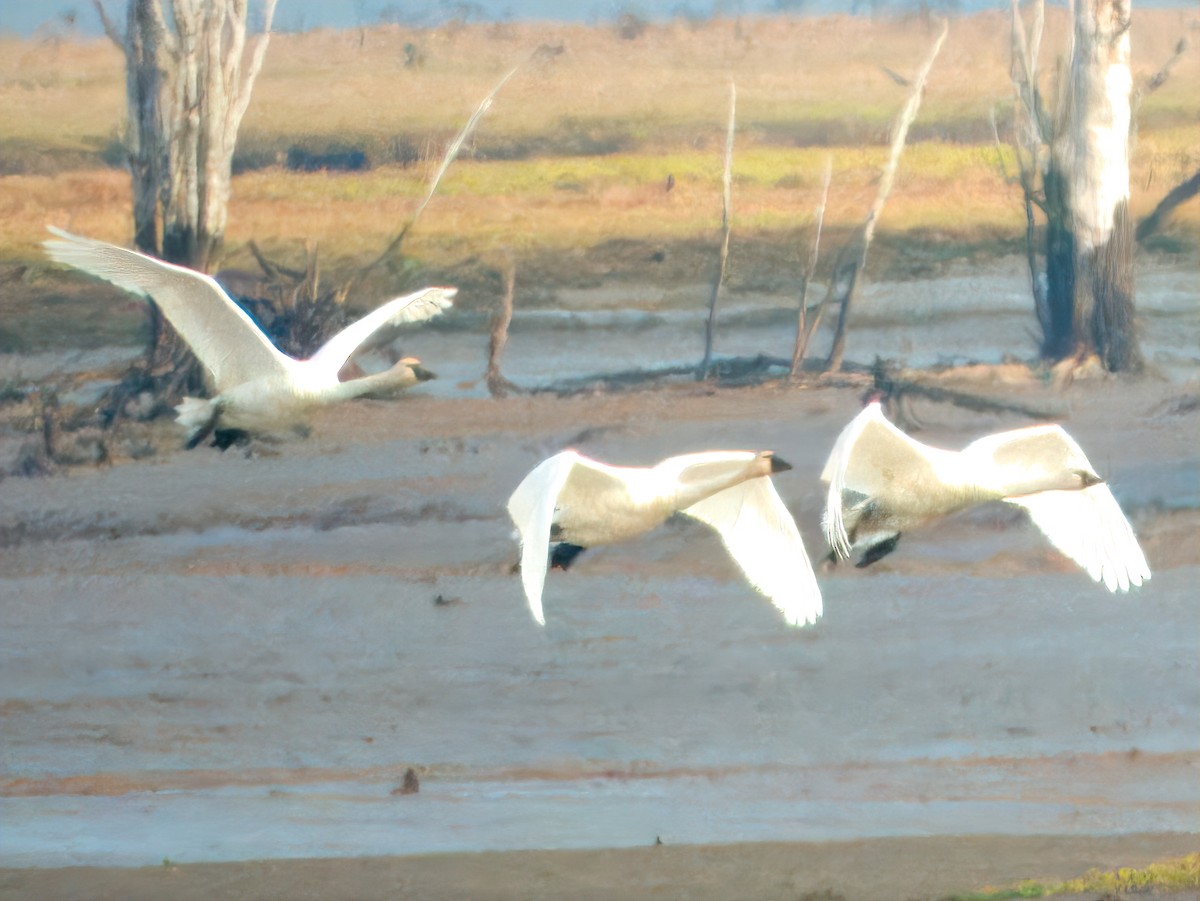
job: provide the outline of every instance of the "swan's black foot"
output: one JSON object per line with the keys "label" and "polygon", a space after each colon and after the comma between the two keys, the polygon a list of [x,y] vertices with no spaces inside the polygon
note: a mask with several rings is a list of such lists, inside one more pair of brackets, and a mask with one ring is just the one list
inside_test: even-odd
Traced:
{"label": "swan's black foot", "polygon": [[250,434],[244,430],[238,429],[215,429],[212,433],[213,438],[212,446],[216,447],[223,451],[235,445],[242,445],[247,443],[250,438]]}
{"label": "swan's black foot", "polygon": [[552,548],[550,559],[551,569],[567,570],[578,556],[587,549],[583,547],[565,542],[560,542]]}
{"label": "swan's black foot", "polygon": [[859,568],[864,568],[885,557],[895,550],[900,538],[900,532],[869,547],[855,566]]}

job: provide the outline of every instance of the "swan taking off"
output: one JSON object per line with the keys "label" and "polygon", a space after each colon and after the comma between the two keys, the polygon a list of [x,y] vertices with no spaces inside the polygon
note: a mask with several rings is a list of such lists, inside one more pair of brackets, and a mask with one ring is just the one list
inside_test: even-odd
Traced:
{"label": "swan taking off", "polygon": [[57,238],[43,242],[51,259],[82,270],[137,295],[152,298],[209,373],[217,395],[210,399],[186,398],[177,407],[177,421],[189,430],[188,448],[195,446],[212,432],[267,431],[299,425],[314,408],[352,398],[390,393],[433,377],[415,358],[404,358],[385,372],[342,381],[339,372],[355,352],[366,346],[379,346],[392,338],[391,328],[435,317],[451,306],[455,288],[431,287],[390,301],[336,334],[309,359],[300,361],[281,352],[211,276],[110,244],[77,236],[52,227],[48,228]]}
{"label": "swan taking off", "polygon": [[902,532],[954,512],[994,500],[1022,506],[1054,546],[1082,566],[1095,581],[1102,581],[1110,591],[1126,591],[1150,578],[1150,571],[1132,530],[1106,483],[1098,476],[1077,443],[1057,425],[1042,425],[1002,432],[979,439],[959,452],[938,449],[913,440],[885,418],[878,401],[867,406],[839,435],[821,477],[830,485],[822,527],[835,555],[849,558],[853,545],[866,547],[858,566],[866,566],[894,550]]}
{"label": "swan taking off", "polygon": [[610,466],[568,449],[545,460],[526,476],[508,501],[508,511],[518,530],[521,544],[520,574],[532,615],[539,624],[544,624],[542,594],[548,564],[565,570],[585,548],[628,540],[656,528],[676,513],[686,514],[714,528],[752,586],[770,599],[793,626],[816,622],[822,611],[822,600],[810,562],[794,520],[776,492],[768,476],[792,468],[768,452],[714,451],[670,457],[651,468]]}

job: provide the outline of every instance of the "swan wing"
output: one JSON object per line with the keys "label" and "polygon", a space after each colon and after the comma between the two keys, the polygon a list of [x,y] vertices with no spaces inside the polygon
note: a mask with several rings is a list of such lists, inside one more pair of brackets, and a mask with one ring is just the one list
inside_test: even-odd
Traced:
{"label": "swan wing", "polygon": [[1074,487],[1069,483],[1082,472],[1098,477],[1082,449],[1074,439],[1057,424],[1031,426],[989,435],[972,442],[961,453],[970,468],[979,472],[993,472],[1000,481],[994,488],[1006,495],[1023,495],[1046,489]]}
{"label": "swan wing", "polygon": [[597,463],[569,449],[546,459],[532,470],[521,482],[508,501],[507,510],[519,533],[521,548],[520,573],[532,617],[539,623],[545,625],[542,596],[548,561],[548,547],[556,506],[569,480],[578,481],[574,477],[576,473],[583,473],[589,478],[594,475],[602,478],[605,472]]}
{"label": "swan wing", "polygon": [[55,238],[43,242],[48,255],[57,262],[72,266],[142,297],[151,297],[212,376],[215,387],[219,393],[241,383],[273,375],[287,375],[295,361],[278,350],[253,321],[210,276],[107,243],[74,235],[50,226]]}
{"label": "swan wing", "polygon": [[305,364],[324,369],[334,376],[357,351],[384,345],[394,339],[396,330],[406,324],[425,321],[439,315],[451,306],[458,289],[450,287],[430,287],[389,301],[337,333],[324,344]]}
{"label": "swan wing", "polygon": [[698,519],[716,530],[730,554],[753,587],[772,601],[791,625],[813,624],[822,613],[822,599],[812,566],[793,518],[776,491],[770,477],[759,476],[718,492],[682,510],[683,514]]}
{"label": "swan wing", "polygon": [[1131,586],[1139,586],[1151,577],[1149,567],[1132,529],[1107,484],[1099,483],[1080,490],[1053,490],[1022,496],[1006,498],[1007,502],[1026,508],[1033,521],[1055,547],[1082,566],[1095,581],[1104,583],[1110,591],[1128,591]]}
{"label": "swan wing", "polygon": [[908,484],[935,484],[940,480],[928,447],[911,438],[885,418],[879,402],[870,404],[844,428],[836,440],[820,478],[829,485],[822,529],[830,546],[842,559],[849,556],[851,548],[844,521],[844,493],[849,491],[871,498],[887,495]]}

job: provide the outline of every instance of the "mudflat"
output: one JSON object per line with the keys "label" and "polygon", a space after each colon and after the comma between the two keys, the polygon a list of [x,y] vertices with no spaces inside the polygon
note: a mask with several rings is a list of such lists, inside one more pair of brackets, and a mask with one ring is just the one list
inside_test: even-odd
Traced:
{"label": "mudflat", "polygon": [[[777,898],[781,897],[916,898],[1147,862],[1198,848],[1197,724],[1200,642],[1193,588],[1200,573],[1200,464],[1194,452],[1200,408],[1194,385],[1146,377],[1053,387],[1021,377],[1018,366],[967,372],[958,386],[1055,410],[1111,486],[1136,528],[1155,576],[1138,591],[1113,596],[1060,556],[1016,510],[984,509],[904,537],[897,552],[869,569],[818,569],[827,612],[815,628],[791,629],[744,583],[715,538],[698,523],[671,523],[643,542],[592,551],[547,581],[545,629],[531,622],[512,566],[517,555],[503,503],[524,472],[566,445],[610,461],[637,464],[698,448],[771,448],[795,467],[776,479],[814,559],[822,557],[820,469],[837,432],[859,409],[858,389],[673,385],[657,391],[498,400],[411,395],[394,402],[361,402],[323,413],[309,438],[243,452],[179,451],[49,478],[0,481],[0,680],[5,774],[0,779],[0,896],[8,898]],[[921,440],[950,447],[1029,420],[914,399]],[[401,790],[410,768],[420,789]]]}

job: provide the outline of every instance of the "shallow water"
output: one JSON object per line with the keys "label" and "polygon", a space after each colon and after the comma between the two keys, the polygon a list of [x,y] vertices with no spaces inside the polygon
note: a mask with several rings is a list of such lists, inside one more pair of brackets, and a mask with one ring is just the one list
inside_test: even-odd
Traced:
{"label": "shallow water", "polygon": [[[1037,328],[1023,264],[1012,261],[979,274],[960,273],[938,279],[864,285],[851,319],[845,358],[870,364],[878,356],[915,368],[1037,359]],[[516,310],[503,360],[504,375],[523,386],[544,386],[558,379],[659,365],[693,365],[702,357],[708,288],[697,284],[693,306],[680,308],[679,289],[630,289],[640,308],[594,310],[596,303],[577,302],[588,310]],[[1200,275],[1190,269],[1158,267],[1139,272],[1137,287],[1142,351],[1148,363],[1176,382],[1194,377],[1200,362]],[[753,356],[758,354],[791,359],[796,317],[795,299],[773,295],[736,295],[723,298],[714,345],[717,356]],[[428,330],[412,337],[407,346],[430,364],[440,377],[426,389],[439,396],[486,395],[480,377],[486,352],[486,335],[466,339],[451,332]],[[832,342],[833,315],[813,339],[807,354],[823,360]],[[809,301],[822,296],[823,286],[815,286]],[[612,289],[599,289],[594,293],[607,297]],[[659,308],[670,297],[671,309]]]}
{"label": "shallow water", "polygon": [[[814,557],[819,556],[820,463],[857,401],[854,392],[743,393],[694,398],[630,397],[628,420],[611,415],[580,439],[587,400],[519,404],[500,430],[460,430],[437,399],[350,407],[319,422],[313,438],[258,459],[199,451],[50,479],[0,481],[0,866],[55,866],[549,847],[593,847],[902,835],[1188,833],[1200,819],[1200,632],[1193,588],[1200,575],[1200,542],[1189,518],[1200,504],[1200,464],[1194,452],[1198,413],[1163,413],[1180,383],[1146,381],[1049,398],[1071,407],[1071,431],[1107,475],[1147,546],[1155,577],[1132,595],[1110,595],[1060,558],[1012,511],[981,511],[911,537],[873,570],[820,572],[827,613],[815,629],[791,630],[740,580],[715,539],[698,524],[670,523],[647,542],[590,551],[570,573],[550,575],[545,630],[533,625],[510,567],[516,555],[502,501],[540,456],[570,441],[597,455],[631,462],[716,443],[778,448],[796,470],[777,481]],[[518,382],[577,372],[595,355],[601,371],[672,355],[694,360],[692,327],[670,317],[650,327],[576,331],[517,323],[504,368]],[[453,376],[479,372],[485,338],[466,331],[423,333],[420,354],[444,373],[438,391],[463,395]],[[999,348],[1010,313],[970,313],[913,326],[944,349],[984,328]],[[1016,421],[935,410],[931,436],[951,446]],[[787,337],[745,322],[721,335],[719,351],[786,353]],[[408,766],[421,777],[419,794],[393,795]],[[855,331],[851,347],[868,348],[869,331]],[[1163,310],[1192,330],[1197,320]]]}

